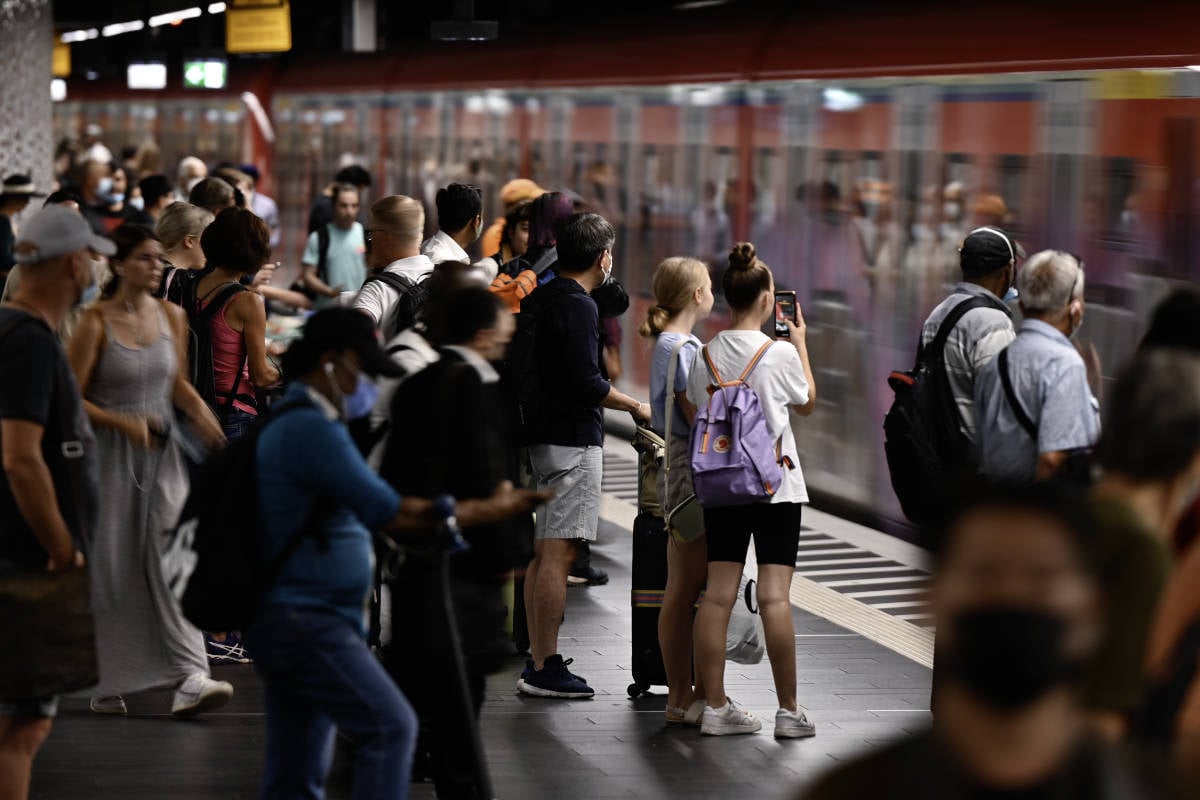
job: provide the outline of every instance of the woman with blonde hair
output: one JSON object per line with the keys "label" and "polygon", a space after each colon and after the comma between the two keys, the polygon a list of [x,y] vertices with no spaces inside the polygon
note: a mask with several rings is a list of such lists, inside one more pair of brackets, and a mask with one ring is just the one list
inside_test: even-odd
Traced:
{"label": "woman with blonde hair", "polygon": [[211,212],[185,202],[173,202],[164,210],[155,227],[155,233],[162,244],[164,267],[161,283],[155,293],[158,298],[167,298],[179,304],[179,290],[171,291],[180,270],[193,273],[204,268],[206,261],[200,242],[201,234],[215,218]]}
{"label": "woman with blonde hair", "polygon": [[[651,427],[664,436],[668,452],[664,470],[660,470],[657,489],[660,507],[666,517],[689,501],[696,504],[692,488],[688,434],[697,409],[686,397],[690,368],[700,348],[700,341],[691,333],[696,324],[710,313],[714,302],[711,280],[705,264],[693,258],[671,257],[659,264],[651,283],[656,302],[638,330],[641,336],[655,339],[650,382]],[[673,525],[667,551],[668,576],[659,623],[659,637],[668,684],[667,723],[698,725],[705,706],[704,684],[698,671],[693,685],[692,619],[695,600],[704,588],[707,575],[706,547],[703,527]]]}
{"label": "woman with blonde hair", "polygon": [[709,735],[748,734],[762,729],[760,720],[725,695],[724,676],[727,628],[739,588],[750,541],[753,536],[758,567],[758,602],[779,705],[775,718],[775,738],[799,738],[815,735],[815,727],[797,703],[795,638],[789,594],[800,534],[802,504],[809,501],[791,425],[791,415],[810,416],[816,405],[814,382],[805,341],[805,325],[797,307],[795,322],[786,319],[787,339],[774,342],[761,330],[766,322],[775,318],[774,281],[770,268],[756,257],[754,245],[741,242],[733,247],[723,279],[723,295],[731,310],[731,325],[706,345],[689,374],[687,397],[697,408],[709,402],[709,386],[741,375],[757,396],[771,439],[778,442],[783,479],[772,495],[748,504],[703,507],[708,565],[706,592],[695,621],[696,668],[706,690],[707,705],[702,714],[701,733]]}

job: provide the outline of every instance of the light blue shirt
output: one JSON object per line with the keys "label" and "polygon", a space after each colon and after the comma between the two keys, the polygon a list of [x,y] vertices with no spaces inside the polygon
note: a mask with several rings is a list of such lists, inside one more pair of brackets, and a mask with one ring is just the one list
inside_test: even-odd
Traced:
{"label": "light blue shirt", "polygon": [[[331,223],[327,226],[330,236],[330,241],[325,272],[322,278],[327,285],[351,292],[358,291],[366,280],[365,247],[364,231],[361,224],[355,221],[349,229],[342,229]],[[316,266],[319,262],[319,235],[314,231],[308,238],[302,260],[303,264]],[[316,302],[318,309],[335,304],[334,298],[319,297]]]}
{"label": "light blue shirt", "polygon": [[1089,387],[1084,362],[1069,339],[1054,327],[1040,320],[1026,319],[1021,324],[1017,337],[1007,349],[1007,366],[1015,397],[1037,430],[1036,441],[1020,424],[1005,394],[999,371],[999,357],[988,363],[977,377],[975,389],[981,473],[993,479],[1031,480],[1035,477],[1037,461],[1040,454],[1095,446],[1100,434],[1099,406]]}
{"label": "light blue shirt", "polygon": [[[665,332],[658,335],[652,357],[650,382],[651,429],[662,435],[666,435],[666,409],[669,398],[666,397],[667,377],[671,353],[682,338],[691,339],[680,350],[676,371],[674,387],[676,394],[686,392],[690,368],[701,346],[695,337],[673,332]],[[690,431],[690,425],[676,402],[671,433],[673,437],[687,437]]]}

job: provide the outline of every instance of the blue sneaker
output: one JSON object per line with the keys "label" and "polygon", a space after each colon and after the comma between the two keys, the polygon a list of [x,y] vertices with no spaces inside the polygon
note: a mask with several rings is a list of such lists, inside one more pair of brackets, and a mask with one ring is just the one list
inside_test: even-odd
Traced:
{"label": "blue sneaker", "polygon": [[534,670],[534,662],[532,659],[528,659],[522,672],[517,685],[518,692],[523,692],[524,690],[525,682]]}
{"label": "blue sneaker", "polygon": [[208,659],[211,664],[228,664],[235,663],[242,664],[251,663],[251,660],[237,635],[233,633],[228,633],[224,641],[217,641],[205,632],[205,642]]}
{"label": "blue sneaker", "polygon": [[517,687],[522,693],[534,696],[551,698],[574,699],[592,698],[595,692],[582,677],[572,674],[568,668],[574,659],[563,660],[561,655],[556,654],[546,658],[542,670],[531,669],[528,676],[521,679]]}

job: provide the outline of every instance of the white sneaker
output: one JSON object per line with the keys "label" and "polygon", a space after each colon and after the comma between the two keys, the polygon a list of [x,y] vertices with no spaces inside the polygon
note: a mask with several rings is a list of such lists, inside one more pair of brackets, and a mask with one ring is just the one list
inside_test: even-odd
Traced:
{"label": "white sneaker", "polygon": [[123,715],[127,714],[127,708],[122,696],[104,697],[92,698],[90,702],[90,710],[94,713],[106,715]]}
{"label": "white sneaker", "polygon": [[234,688],[229,682],[216,681],[203,674],[198,673],[187,678],[175,693],[172,708],[172,714],[178,716],[190,716],[207,711],[215,710],[227,704],[233,695]]}
{"label": "white sneaker", "polygon": [[738,705],[732,698],[727,698],[727,704],[720,708],[706,707],[701,718],[701,733],[705,735],[719,736],[755,733],[761,729],[762,723],[758,718]]}
{"label": "white sneaker", "polygon": [[774,738],[805,738],[815,736],[815,725],[809,721],[804,710],[800,709],[794,712],[781,708],[776,712]]}

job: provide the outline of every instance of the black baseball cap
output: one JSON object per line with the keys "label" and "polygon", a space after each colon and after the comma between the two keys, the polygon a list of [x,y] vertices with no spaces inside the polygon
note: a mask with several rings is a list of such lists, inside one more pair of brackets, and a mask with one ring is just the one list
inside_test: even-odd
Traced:
{"label": "black baseball cap", "polygon": [[972,230],[963,241],[959,248],[960,264],[964,277],[976,277],[988,274],[1004,267],[1011,263],[1015,265],[1017,258],[1024,255],[1020,247],[1010,234],[1000,228],[988,226]]}
{"label": "black baseball cap", "polygon": [[334,350],[338,351],[351,350],[356,353],[363,371],[372,376],[401,377],[405,374],[404,369],[387,355],[382,347],[373,321],[363,312],[346,308],[329,308],[313,314],[305,323],[301,343],[318,351]]}

